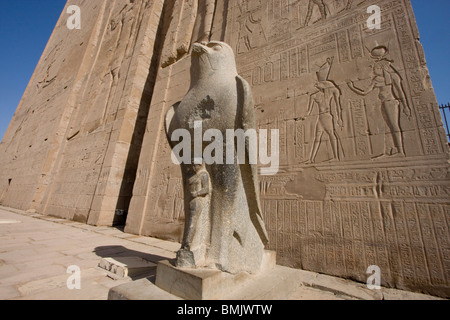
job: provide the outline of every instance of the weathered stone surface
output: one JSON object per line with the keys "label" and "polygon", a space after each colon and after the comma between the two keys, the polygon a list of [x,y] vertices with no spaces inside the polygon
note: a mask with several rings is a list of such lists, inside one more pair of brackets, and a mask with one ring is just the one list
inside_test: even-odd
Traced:
{"label": "weathered stone surface", "polygon": [[177,268],[170,261],[163,261],[158,264],[157,274],[155,284],[147,279],[143,279],[130,283],[111,288],[109,295],[109,300],[172,300],[176,299],[197,300],[270,300],[287,299],[301,285],[303,274],[298,270],[275,265],[276,256],[274,252],[266,252],[263,266],[259,273],[255,275],[244,272],[237,274],[231,274],[212,269]]}
{"label": "weathered stone surface", "polygon": [[109,290],[108,296],[108,300],[141,300],[145,301],[162,300],[166,301],[175,300],[182,300],[181,298],[171,294],[157,286],[148,279],[142,279],[126,284],[114,287]]}
{"label": "weathered stone surface", "polygon": [[[167,293],[153,284],[149,285],[153,281],[155,272],[147,279],[132,281],[128,279],[114,280],[97,267],[100,257],[110,255],[117,257],[126,254],[139,254],[156,263],[157,261],[175,259],[175,254],[171,251],[163,251],[154,246],[155,242],[165,242],[157,239],[145,246],[136,240],[152,239],[137,235],[132,240],[119,238],[115,235],[101,233],[107,228],[90,226],[77,223],[54,221],[43,216],[31,216],[20,210],[0,207],[0,219],[9,220],[21,220],[22,224],[8,225],[0,225],[1,236],[0,271],[0,298],[5,299],[38,300],[62,300],[107,299],[110,289],[126,283],[130,283],[128,294],[133,294],[134,299],[173,299],[177,297]],[[318,274],[287,268],[282,268],[301,274],[301,278],[310,285],[298,287],[289,299],[313,299],[345,298],[341,296],[335,296],[329,291],[314,289],[315,278],[319,279]],[[75,264],[81,268],[81,290],[68,290],[67,282],[73,275],[67,273],[67,267]],[[431,299],[434,297],[383,289],[384,299]],[[274,283],[269,278],[278,279],[273,271],[263,279],[254,284],[260,287],[273,288]],[[346,281],[349,290],[353,287],[358,288],[360,284],[350,281]],[[158,289],[163,296],[157,297],[152,289]],[[285,279],[292,279],[292,273],[285,273]],[[137,285],[146,283],[141,292]],[[267,289],[249,291],[262,293]],[[131,295],[125,295],[129,299]]]}
{"label": "weathered stone surface", "polygon": [[69,30],[66,25],[66,7],[58,22],[0,147],[0,162],[3,169],[0,174],[0,201],[3,205],[27,210],[34,209],[41,213],[98,225],[111,225],[116,221],[115,209],[127,209],[131,194],[140,148],[140,138],[144,129],[153,86],[155,69],[151,67],[155,42],[163,4],[163,0],[115,1],[105,1],[88,2],[75,0],[66,5],[79,5],[83,21],[81,30]]}
{"label": "weathered stone surface", "polygon": [[[236,55],[237,71],[250,85],[254,96],[257,127],[261,129],[278,129],[280,134],[280,165],[277,175],[259,177],[263,217],[270,240],[268,248],[277,251],[279,264],[291,266],[365,282],[369,265],[380,266],[382,285],[448,296],[450,272],[448,225],[450,213],[448,147],[410,2],[406,0],[346,1],[215,0],[209,39],[229,43]],[[186,95],[190,82],[190,52],[193,42],[202,38],[199,27],[212,9],[198,9],[193,19],[194,1],[188,1],[192,8],[177,6],[175,1],[104,1],[99,2],[71,1],[82,7],[84,28],[78,31],[68,31],[63,14],[40,61],[0,147],[0,204],[95,224],[114,224],[116,209],[128,211],[126,232],[182,241],[185,218],[182,172],[171,160],[171,149],[165,138],[164,123],[167,110]],[[368,7],[375,4],[381,8],[381,29],[367,28]],[[177,42],[166,40],[173,31]]]}
{"label": "weathered stone surface", "polygon": [[170,293],[185,299],[192,300],[205,300],[218,299],[226,290],[231,290],[239,284],[245,282],[247,274],[234,275],[225,273],[218,270],[211,269],[177,268],[171,265],[170,261],[163,261],[158,264],[157,275],[155,284],[160,288]]}
{"label": "weathered stone surface", "polygon": [[[191,70],[191,86],[185,97],[168,111],[165,124],[168,141],[176,153],[178,137],[177,132],[185,133],[184,139],[191,140],[183,146],[183,156],[177,155],[183,175],[185,207],[185,226],[182,246],[178,254],[176,263],[178,267],[213,267],[225,272],[237,273],[246,272],[254,273],[259,271],[264,252],[264,245],[268,242],[267,233],[264,225],[259,195],[259,184],[257,163],[241,162],[239,158],[251,159],[251,141],[242,142],[240,146],[235,146],[236,132],[253,130],[256,135],[253,94],[247,82],[237,74],[234,52],[226,43],[214,41],[207,43],[195,43],[193,47]],[[204,154],[208,148],[203,142],[203,136],[212,130],[219,145],[215,150],[214,160],[212,154]],[[239,154],[239,148],[243,150],[243,155]],[[234,147],[225,149],[230,144]],[[196,147],[198,140],[201,144]],[[232,135],[228,136],[231,129]]]}
{"label": "weathered stone surface", "polygon": [[117,257],[115,258],[102,258],[98,265],[99,267],[108,271],[115,277],[119,279],[129,277],[133,278],[134,277],[143,275],[147,274],[156,268],[156,264],[150,262],[146,260],[139,257]]}
{"label": "weathered stone surface", "polygon": [[[275,176],[260,176],[260,187],[264,219],[270,240],[268,248],[277,251],[279,263],[365,282],[369,265],[380,266],[382,285],[448,296],[449,281],[448,252],[449,182],[448,149],[436,101],[430,81],[413,14],[409,1],[377,1],[382,13],[381,29],[369,29],[367,25],[369,1],[355,1],[348,7],[344,1],[328,5],[326,20],[322,16],[318,7],[306,0],[297,2],[271,1],[229,1],[213,25],[212,40],[221,40],[231,45],[237,56],[237,70],[251,86],[255,101],[256,118],[259,129],[280,129],[280,169]],[[164,140],[163,118],[166,110],[182,98],[189,88],[190,64],[187,56],[160,72],[156,87],[161,93],[153,97],[149,118],[149,130],[146,134],[136,182],[127,225],[127,231],[181,240],[184,217],[181,173],[170,161],[170,147]],[[307,16],[310,4],[313,10],[309,22]]]}
{"label": "weathered stone surface", "polygon": [[0,224],[13,224],[20,223],[22,222],[18,220],[14,220],[2,219],[4,220],[0,220]]}
{"label": "weathered stone surface", "polygon": [[[211,268],[183,268],[175,267],[170,261],[161,261],[158,265],[156,281],[156,285],[160,288],[165,290],[170,293],[188,300],[201,300],[222,299],[226,296],[255,280],[255,276],[243,271],[236,274],[231,274]],[[264,261],[256,274],[258,275],[271,273],[276,266],[276,256],[275,252],[264,252]]]}

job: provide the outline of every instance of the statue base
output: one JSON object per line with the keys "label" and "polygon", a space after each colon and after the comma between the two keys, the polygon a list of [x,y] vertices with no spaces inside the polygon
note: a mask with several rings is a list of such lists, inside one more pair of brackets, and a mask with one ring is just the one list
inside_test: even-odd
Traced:
{"label": "statue base", "polygon": [[150,279],[143,279],[115,287],[110,290],[108,300],[229,300],[276,300],[285,299],[298,288],[300,281],[296,281],[298,274],[295,270],[276,265],[276,252],[266,250],[261,270],[257,275],[242,273],[235,275],[215,270],[207,269],[178,268],[168,261],[158,262],[156,280],[154,284]]}

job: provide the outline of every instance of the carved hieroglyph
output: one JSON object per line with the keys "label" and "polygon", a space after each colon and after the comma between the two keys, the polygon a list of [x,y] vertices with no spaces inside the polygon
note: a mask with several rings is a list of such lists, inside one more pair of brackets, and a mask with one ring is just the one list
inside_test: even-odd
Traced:
{"label": "carved hieroglyph", "polygon": [[[181,166],[184,184],[185,214],[185,225],[182,246],[177,255],[177,267],[212,267],[231,273],[247,272],[254,273],[259,271],[263,259],[264,247],[268,240],[262,216],[259,197],[259,185],[256,164],[240,164],[233,147],[233,161],[230,162],[224,151],[222,160],[212,162],[202,157],[196,159],[193,151],[187,162],[182,161]],[[203,137],[208,130],[215,130],[215,134],[220,134],[228,139],[227,130],[256,130],[253,98],[249,84],[237,74],[234,52],[230,46],[222,42],[195,43],[193,48],[191,70],[191,86],[186,96],[169,110],[166,119],[167,138],[172,147],[176,145],[173,134],[178,130],[185,130],[193,143],[197,139],[196,135]],[[249,158],[249,146],[247,141],[245,156]],[[224,139],[221,149],[230,143]],[[201,132],[196,130],[201,123]],[[201,146],[201,156],[205,148]],[[234,134],[231,143],[234,144]]]}
{"label": "carved hieroglyph", "polygon": [[[449,287],[448,224],[449,218],[448,149],[423,54],[409,1],[377,0],[382,13],[381,29],[369,29],[367,25],[369,1],[324,1],[325,15],[321,9],[321,1],[250,0],[217,2],[211,39],[228,42],[235,51],[238,71],[252,87],[255,103],[256,120],[260,129],[278,129],[280,133],[280,170],[276,176],[260,176],[260,188],[264,218],[269,238],[268,249],[277,250],[278,263],[355,279],[366,283],[369,265],[377,265],[381,268],[383,285],[422,290],[441,294]],[[156,88],[162,91],[152,101],[149,129],[144,140],[143,153],[150,155],[140,161],[140,169],[145,175],[137,177],[127,230],[157,236],[181,240],[184,221],[180,213],[180,193],[167,194],[165,185],[181,185],[181,174],[170,163],[170,148],[164,138],[163,116],[169,107],[183,98],[188,90],[190,59],[182,59],[160,72]],[[158,203],[157,208],[144,203]]]}
{"label": "carved hieroglyph", "polygon": [[[0,204],[100,224],[113,224],[115,208],[129,211],[125,227],[128,232],[182,241],[185,222],[185,199],[181,169],[171,162],[171,149],[165,137],[164,123],[167,110],[186,95],[190,85],[191,51],[194,41],[209,39],[229,43],[236,56],[237,71],[249,84],[254,97],[257,128],[278,129],[280,134],[280,169],[275,176],[260,176],[261,209],[269,238],[268,249],[277,250],[278,263],[366,282],[369,265],[380,266],[383,285],[449,296],[450,260],[449,227],[450,219],[448,146],[410,2],[406,0],[233,0],[201,1],[115,0],[89,1],[73,0],[71,4],[79,5],[83,14],[83,29],[70,32],[62,15],[0,147]],[[191,210],[198,211],[208,200],[204,171],[191,179],[193,193],[198,192],[198,199]],[[369,29],[367,8],[376,4],[381,10],[381,29]]]}
{"label": "carved hieroglyph", "polygon": [[[310,116],[314,109],[314,105],[318,105],[319,113],[315,127],[315,135],[314,142],[310,157],[307,163],[309,164],[314,163],[324,134],[328,135],[332,150],[330,161],[337,161],[340,159],[338,146],[342,144],[336,132],[336,125],[343,127],[342,112],[342,108],[340,100],[341,92],[337,86],[333,82],[328,79],[329,74],[332,66],[333,58],[330,58],[320,69],[317,73],[317,81],[315,85],[318,91],[312,94],[311,93],[308,109],[308,116]],[[332,108],[333,102],[335,112],[333,117]]]}

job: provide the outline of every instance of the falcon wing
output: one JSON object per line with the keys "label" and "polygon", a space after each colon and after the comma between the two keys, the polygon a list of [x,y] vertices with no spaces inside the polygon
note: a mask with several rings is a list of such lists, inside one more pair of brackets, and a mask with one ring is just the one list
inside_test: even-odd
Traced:
{"label": "falcon wing", "polygon": [[[264,245],[268,243],[268,237],[264,222],[263,221],[260,199],[258,175],[258,169],[257,164],[249,164],[249,142],[246,138],[246,163],[241,166],[241,172],[245,189],[247,194],[250,216],[253,223]],[[242,120],[239,124],[244,131],[251,129],[256,130],[256,123],[254,109],[254,101],[250,86],[245,79],[240,76],[236,77],[238,92],[238,99],[239,111],[238,116]]]}

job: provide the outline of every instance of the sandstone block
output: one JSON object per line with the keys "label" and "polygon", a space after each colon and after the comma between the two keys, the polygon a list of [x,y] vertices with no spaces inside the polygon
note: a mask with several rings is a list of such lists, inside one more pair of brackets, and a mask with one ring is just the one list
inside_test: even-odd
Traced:
{"label": "sandstone block", "polygon": [[146,260],[139,257],[118,257],[114,258],[102,258],[98,266],[103,269],[109,271],[113,277],[117,277],[119,279],[129,277],[133,278],[133,277],[145,274],[147,274],[156,268],[156,264],[150,262]]}

